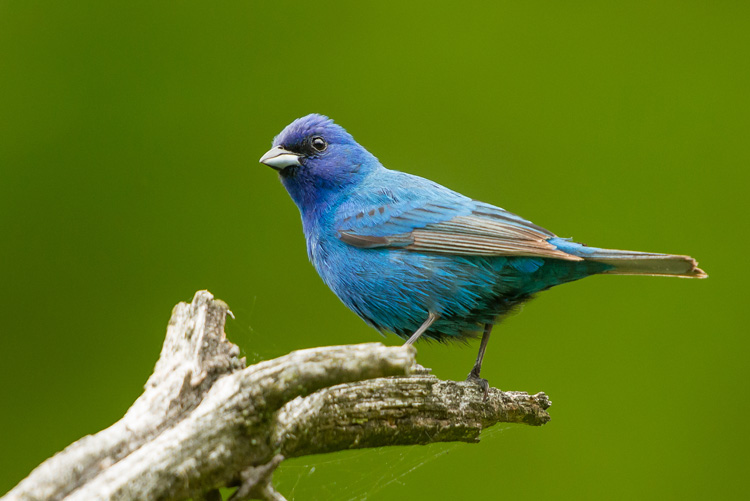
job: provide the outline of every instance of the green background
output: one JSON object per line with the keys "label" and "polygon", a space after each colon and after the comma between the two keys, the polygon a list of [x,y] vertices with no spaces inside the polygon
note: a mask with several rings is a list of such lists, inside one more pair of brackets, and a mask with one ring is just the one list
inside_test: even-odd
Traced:
{"label": "green background", "polygon": [[[275,475],[279,491],[294,499],[456,499],[542,497],[557,499],[727,498],[746,494],[748,436],[747,229],[750,8],[746,2],[451,2],[339,2],[221,2],[43,2],[1,0],[0,9],[0,492],[6,491],[44,459],[85,434],[94,433],[118,419],[139,394],[157,358],[172,307],[204,287],[228,303],[236,316],[225,329],[252,363],[306,347],[382,340],[327,290],[307,260],[298,212],[272,170],[256,162],[288,121],[314,111],[332,116],[388,167],[428,177],[472,197],[500,205],[558,233],[597,246],[692,254],[712,277],[706,281],[629,277],[596,277],[547,291],[495,331],[482,373],[501,388],[550,394],[552,422],[543,428],[504,426],[486,432],[481,443],[349,452],[287,461]],[[442,378],[464,379],[476,355],[473,346],[418,345],[420,362]]]}

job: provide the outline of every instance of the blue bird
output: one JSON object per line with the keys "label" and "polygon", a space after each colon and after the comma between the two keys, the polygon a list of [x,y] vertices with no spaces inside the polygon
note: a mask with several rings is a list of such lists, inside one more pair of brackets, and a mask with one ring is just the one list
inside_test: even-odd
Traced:
{"label": "blue bird", "polygon": [[309,258],[321,277],[342,302],[375,329],[394,333],[412,343],[422,336],[439,341],[464,340],[482,335],[478,355],[468,379],[477,381],[487,397],[488,383],[479,376],[491,329],[506,314],[538,292],[563,283],[598,274],[673,276],[691,278],[707,278],[692,257],[589,247],[558,236],[506,210],[469,198],[425,178],[387,169],[343,128],[323,115],[312,114],[293,121],[273,140],[273,147],[259,161],[279,172],[280,180],[299,209]]}

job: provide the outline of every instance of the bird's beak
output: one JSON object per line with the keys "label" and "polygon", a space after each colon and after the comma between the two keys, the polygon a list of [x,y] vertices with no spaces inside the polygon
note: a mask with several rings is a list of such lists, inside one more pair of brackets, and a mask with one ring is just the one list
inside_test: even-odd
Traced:
{"label": "bird's beak", "polygon": [[276,146],[268,151],[260,158],[259,162],[277,170],[282,170],[285,168],[293,165],[300,166],[301,164],[299,160],[301,155],[286,150],[280,146]]}

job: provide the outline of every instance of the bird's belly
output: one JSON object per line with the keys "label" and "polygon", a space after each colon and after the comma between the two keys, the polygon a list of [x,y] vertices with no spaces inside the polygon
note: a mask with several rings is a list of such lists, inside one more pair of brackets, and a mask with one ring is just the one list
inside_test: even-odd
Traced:
{"label": "bird's belly", "polygon": [[430,312],[438,313],[439,319],[425,335],[438,339],[474,336],[480,333],[484,323],[494,323],[498,317],[529,297],[533,293],[548,286],[533,279],[530,273],[519,271],[509,265],[509,257],[464,257],[423,254],[393,249],[359,249],[337,242],[329,246],[317,243],[310,248],[310,258],[324,281],[344,303],[368,323],[378,329],[393,332],[406,338],[425,321]]}

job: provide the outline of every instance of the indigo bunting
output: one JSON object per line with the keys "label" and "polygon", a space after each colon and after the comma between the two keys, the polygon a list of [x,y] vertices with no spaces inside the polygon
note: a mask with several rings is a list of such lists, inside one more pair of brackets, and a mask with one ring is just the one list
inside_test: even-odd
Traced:
{"label": "indigo bunting", "polygon": [[309,258],[320,276],[342,302],[376,330],[392,332],[412,343],[421,337],[444,341],[482,337],[477,359],[467,378],[481,385],[486,399],[488,384],[479,374],[492,328],[506,314],[538,292],[595,274],[644,275],[703,278],[707,276],[692,257],[589,247],[558,236],[504,209],[470,198],[421,177],[387,169],[370,153],[356,142],[348,132],[323,115],[312,114],[293,121],[273,140],[273,146],[259,161],[279,172],[280,180],[299,209]]}

